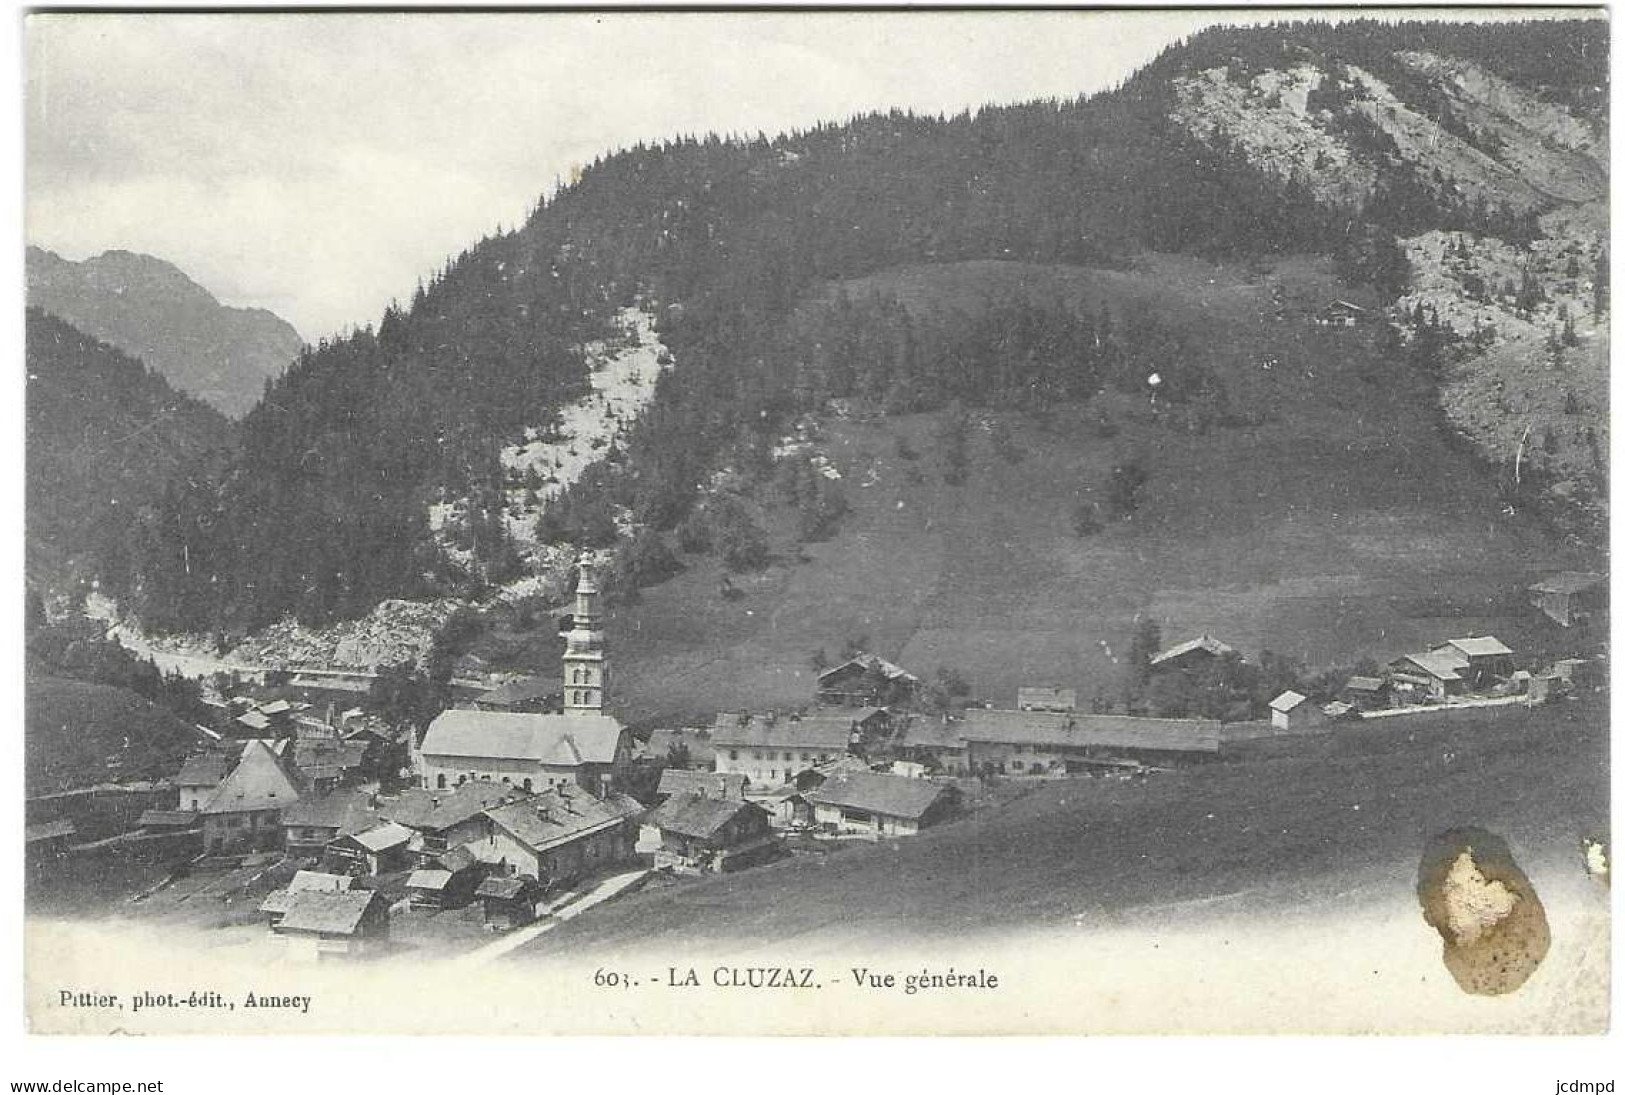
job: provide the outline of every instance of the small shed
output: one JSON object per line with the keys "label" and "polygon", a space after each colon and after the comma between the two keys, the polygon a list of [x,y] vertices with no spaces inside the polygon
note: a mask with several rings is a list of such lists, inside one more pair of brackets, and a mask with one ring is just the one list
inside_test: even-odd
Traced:
{"label": "small shed", "polygon": [[409,846],[413,836],[413,831],[395,822],[385,822],[359,832],[341,835],[327,845],[328,856],[350,874],[375,875],[403,869],[408,866]]}
{"label": "small shed", "polygon": [[1286,690],[1274,698],[1269,705],[1271,712],[1271,724],[1275,729],[1283,731],[1299,731],[1313,728],[1325,722],[1326,716],[1323,710],[1304,695],[1293,690]]}
{"label": "small shed", "polygon": [[1356,675],[1349,678],[1342,691],[1341,699],[1362,711],[1377,709],[1387,705],[1389,696],[1388,682],[1381,677]]}
{"label": "small shed", "polygon": [[520,876],[491,876],[482,881],[473,894],[482,904],[485,926],[492,930],[510,930],[533,922],[536,918],[536,906],[541,894],[541,887],[535,880]]}

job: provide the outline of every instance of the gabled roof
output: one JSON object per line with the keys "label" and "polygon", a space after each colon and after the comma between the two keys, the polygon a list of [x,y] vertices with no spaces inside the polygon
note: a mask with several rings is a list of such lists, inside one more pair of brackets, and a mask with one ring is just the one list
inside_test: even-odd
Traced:
{"label": "gabled roof", "polygon": [[287,713],[293,710],[293,706],[285,699],[277,699],[259,706],[259,712],[266,716],[273,716]]}
{"label": "gabled roof", "polygon": [[1286,690],[1271,700],[1269,706],[1274,711],[1285,713],[1292,711],[1307,701],[1307,697],[1302,694],[1292,690]]}
{"label": "gabled roof", "polygon": [[367,750],[366,742],[340,741],[332,738],[320,739],[304,738],[296,741],[293,750],[293,759],[295,766],[302,770],[330,768],[343,772],[361,766]]}
{"label": "gabled roof", "polygon": [[848,771],[833,775],[817,788],[804,794],[805,801],[855,809],[916,821],[950,791],[948,787],[925,780],[881,773]]}
{"label": "gabled roof", "polygon": [[434,861],[435,865],[440,869],[453,873],[465,870],[478,864],[480,860],[465,846],[458,846],[437,857]]}
{"label": "gabled roof", "polygon": [[759,806],[739,800],[725,800],[688,793],[678,793],[669,798],[644,819],[644,824],[655,826],[662,830],[697,839],[710,839],[730,821],[743,812],[761,810]]}
{"label": "gabled roof", "polygon": [[1468,658],[1509,656],[1513,654],[1512,650],[1494,636],[1483,636],[1448,640],[1446,645],[1455,649]]}
{"label": "gabled roof", "polygon": [[818,680],[820,685],[854,669],[866,672],[874,671],[879,673],[888,680],[919,684],[919,679],[901,667],[876,655],[865,653],[861,653],[848,660],[832,667],[819,674]]}
{"label": "gabled roof", "polygon": [[409,876],[406,883],[408,888],[433,891],[443,890],[448,885],[452,878],[452,873],[446,870],[438,869],[420,869],[412,872]]}
{"label": "gabled roof", "polygon": [[1528,588],[1535,592],[1562,594],[1572,594],[1584,591],[1606,581],[1606,575],[1590,572],[1560,572],[1543,578]]}
{"label": "gabled roof", "polygon": [[250,710],[237,717],[234,721],[256,732],[269,729],[271,725],[270,719],[258,710]]}
{"label": "gabled roof", "polygon": [[1149,662],[1153,666],[1175,661],[1195,652],[1202,652],[1217,657],[1234,652],[1234,648],[1223,642],[1204,634],[1195,638],[1175,645],[1153,656]]}
{"label": "gabled roof", "polygon": [[413,832],[404,826],[391,822],[386,822],[349,835],[349,839],[371,852],[377,853],[401,847],[411,840]]}
{"label": "gabled roof", "polygon": [[1404,663],[1410,663],[1428,675],[1442,681],[1453,681],[1462,679],[1456,670],[1467,666],[1467,661],[1458,652],[1453,656],[1433,651],[1422,653],[1407,655],[1390,664],[1395,667],[1400,667]]}
{"label": "gabled roof", "polygon": [[620,723],[610,716],[591,713],[523,713],[449,709],[432,722],[419,750],[426,756],[472,757],[528,760],[548,765],[574,767],[586,763],[612,763],[624,731]]}
{"label": "gabled roof", "polygon": [[904,727],[892,737],[894,745],[899,746],[945,750],[964,750],[965,744],[958,723],[942,718],[915,715],[910,716]]}
{"label": "gabled roof", "polygon": [[292,894],[278,929],[316,932],[324,934],[353,935],[374,904],[388,900],[380,892],[369,890],[349,890],[339,892],[309,891]]}
{"label": "gabled roof", "polygon": [[296,895],[311,892],[326,892],[333,893],[350,891],[353,879],[348,876],[336,875],[300,869],[286,887],[268,894],[259,907],[260,912],[279,914],[286,913]]}
{"label": "gabled roof", "polygon": [[972,708],[966,710],[961,737],[968,741],[1081,748],[1092,747],[1188,752],[1217,752],[1220,746],[1221,725],[1211,720],[1147,718],[1121,715],[1090,715],[1056,712],[1018,712]]}
{"label": "gabled roof", "polygon": [[743,799],[746,778],[744,773],[729,773],[707,772],[668,768],[662,771],[657,793],[667,795],[689,793],[716,799]]}
{"label": "gabled roof", "polygon": [[440,832],[468,820],[489,808],[525,797],[528,793],[507,784],[483,780],[470,780],[453,789],[443,791],[412,788],[404,790],[394,799],[380,804],[380,816],[413,829],[428,832]]}
{"label": "gabled roof", "polygon": [[563,680],[557,677],[524,677],[510,682],[476,697],[476,704],[494,707],[509,706],[547,699],[563,693]]}
{"label": "gabled roof", "polygon": [[534,888],[534,883],[528,879],[516,877],[490,876],[483,880],[475,891],[475,897],[509,900],[517,898]]}
{"label": "gabled roof", "polygon": [[747,713],[720,713],[712,730],[713,747],[766,746],[833,751],[844,751],[852,741],[853,721],[846,713],[814,714],[801,717],[780,717],[758,716]]}
{"label": "gabled roof", "polygon": [[217,786],[232,769],[233,759],[226,751],[215,750],[188,756],[174,779],[176,786]]}
{"label": "gabled roof", "polygon": [[261,741],[251,741],[245,745],[240,760],[202,806],[200,812],[207,815],[283,808],[294,804],[299,796],[298,789],[268,744]]}
{"label": "gabled roof", "polygon": [[552,788],[522,801],[486,810],[486,816],[522,844],[534,851],[540,851],[602,829],[642,812],[642,807],[634,801],[618,795],[602,800],[580,789],[563,786]]}
{"label": "gabled roof", "polygon": [[358,831],[378,819],[370,795],[360,791],[336,790],[324,795],[307,795],[284,810],[281,821],[283,826],[295,826],[336,829],[339,835]]}
{"label": "gabled roof", "polygon": [[1042,686],[1018,687],[1016,708],[1037,708],[1055,710],[1074,710],[1077,705],[1076,689]]}

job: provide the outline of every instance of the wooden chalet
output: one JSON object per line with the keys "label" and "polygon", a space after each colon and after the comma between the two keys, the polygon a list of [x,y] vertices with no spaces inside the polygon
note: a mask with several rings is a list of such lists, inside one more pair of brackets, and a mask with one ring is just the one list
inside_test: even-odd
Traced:
{"label": "wooden chalet", "polygon": [[744,868],[777,856],[780,847],[778,837],[773,833],[769,811],[754,803],[733,799],[720,799],[686,792],[673,795],[647,816],[643,824],[659,829],[660,844],[654,855],[654,867],[682,872],[724,872]]}
{"label": "wooden chalet", "polygon": [[821,704],[851,707],[885,707],[906,702],[915,698],[921,686],[920,679],[898,665],[872,654],[862,653],[819,674],[817,685],[817,697]]}
{"label": "wooden chalet", "polygon": [[341,891],[314,890],[292,894],[280,919],[272,929],[274,933],[287,939],[290,957],[317,959],[340,957],[358,957],[381,948],[389,940],[390,902],[380,891],[350,889]]}

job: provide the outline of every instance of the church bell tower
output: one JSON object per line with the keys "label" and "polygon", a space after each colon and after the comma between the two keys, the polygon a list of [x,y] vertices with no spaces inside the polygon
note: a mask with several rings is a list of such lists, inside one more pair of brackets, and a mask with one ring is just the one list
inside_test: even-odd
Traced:
{"label": "church bell tower", "polygon": [[595,573],[591,564],[583,562],[579,566],[572,631],[568,632],[566,651],[563,657],[564,677],[564,706],[566,713],[602,714],[607,696],[609,668]]}

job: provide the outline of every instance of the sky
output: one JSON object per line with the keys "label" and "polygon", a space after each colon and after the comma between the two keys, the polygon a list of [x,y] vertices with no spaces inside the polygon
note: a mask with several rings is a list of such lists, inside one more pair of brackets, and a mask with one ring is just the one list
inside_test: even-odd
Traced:
{"label": "sky", "polygon": [[571,169],[618,147],[686,132],[769,133],[892,106],[932,112],[1051,96],[1068,97],[1113,86],[1168,44],[1212,19],[1195,11],[1154,13],[758,14],[35,14],[26,25],[26,237],[76,261],[115,247],[169,259],[228,304],[271,308],[312,339],[376,320],[391,298],[406,299],[418,281],[497,226],[512,227]]}

